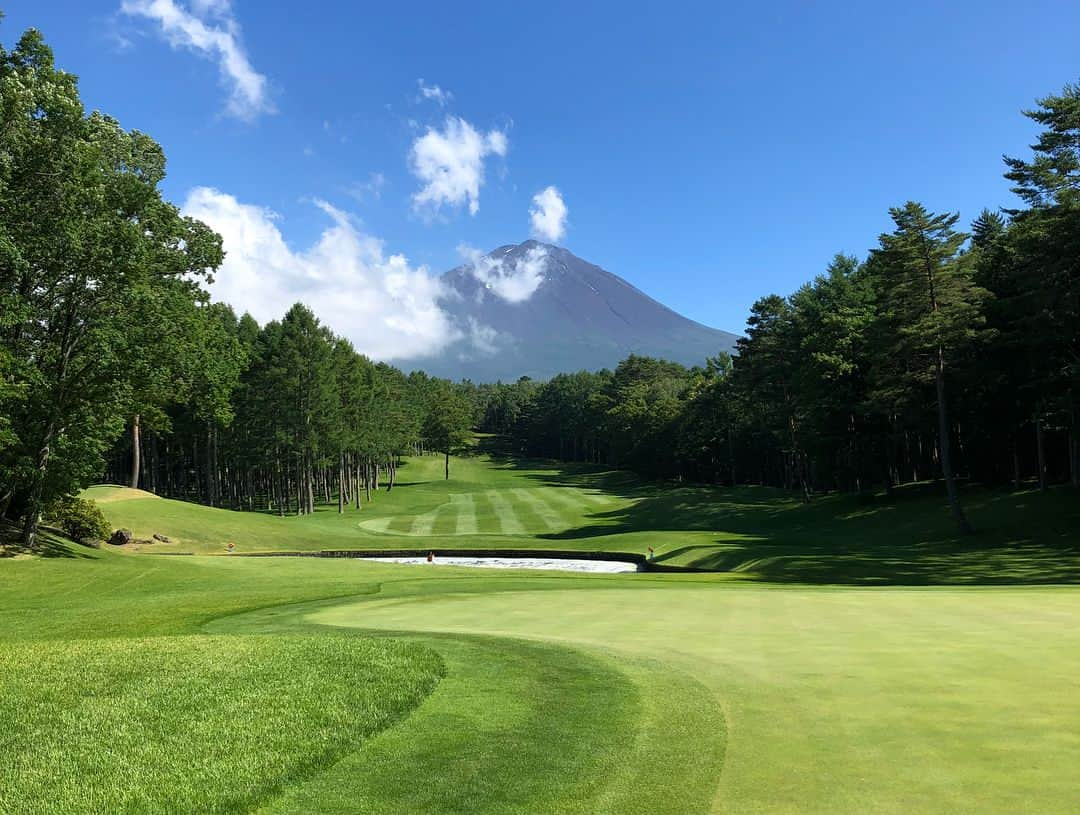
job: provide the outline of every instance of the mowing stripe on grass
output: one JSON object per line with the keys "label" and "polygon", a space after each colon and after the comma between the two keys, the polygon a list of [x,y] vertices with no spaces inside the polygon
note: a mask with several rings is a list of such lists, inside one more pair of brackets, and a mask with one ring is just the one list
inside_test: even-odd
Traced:
{"label": "mowing stripe on grass", "polygon": [[596,505],[596,501],[588,501],[586,494],[579,489],[567,487],[552,487],[544,489],[543,496],[547,499],[564,507],[575,516],[587,516]]}
{"label": "mowing stripe on grass", "polygon": [[361,529],[376,533],[386,533],[392,520],[394,520],[393,516],[378,518],[362,521],[358,524]]}
{"label": "mowing stripe on grass", "polygon": [[458,512],[451,493],[449,496],[450,501],[442,505],[439,509],[433,526],[428,534],[435,536],[446,536],[456,534],[456,528]]}
{"label": "mowing stripe on grass", "polygon": [[525,534],[525,530],[518,518],[513,508],[503,495],[494,490],[485,493],[499,519],[502,534],[515,535]]}
{"label": "mowing stripe on grass", "polygon": [[613,496],[599,492],[589,492],[583,489],[574,488],[576,492],[580,495],[582,499],[589,503],[596,505],[608,505],[617,499]]}
{"label": "mowing stripe on grass", "polygon": [[536,490],[531,489],[515,488],[512,493],[532,510],[550,532],[567,528],[569,525],[561,515],[538,495]]}
{"label": "mowing stripe on grass", "polygon": [[455,534],[460,535],[477,534],[477,522],[473,495],[469,493],[451,495],[451,501],[457,512],[455,530]]}
{"label": "mowing stripe on grass", "polygon": [[428,512],[415,516],[410,527],[408,534],[416,536],[423,536],[430,535],[435,524],[436,519],[442,509],[448,505],[443,504]]}

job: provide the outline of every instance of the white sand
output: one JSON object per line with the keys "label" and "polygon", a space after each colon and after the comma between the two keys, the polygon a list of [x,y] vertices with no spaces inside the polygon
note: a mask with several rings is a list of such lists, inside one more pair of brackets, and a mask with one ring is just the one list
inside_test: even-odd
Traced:
{"label": "white sand", "polygon": [[611,573],[634,572],[638,570],[637,564],[631,562],[556,558],[516,558],[437,556],[433,563],[428,563],[426,557],[366,557],[361,560],[402,564],[425,565],[444,565],[512,569],[542,569],[584,572]]}

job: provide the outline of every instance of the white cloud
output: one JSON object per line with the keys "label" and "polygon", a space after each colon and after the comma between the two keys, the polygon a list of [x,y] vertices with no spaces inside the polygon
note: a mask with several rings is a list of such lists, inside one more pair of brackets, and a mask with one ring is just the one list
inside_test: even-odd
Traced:
{"label": "white cloud", "polygon": [[559,241],[565,235],[568,210],[558,189],[554,186],[549,186],[540,192],[533,196],[530,214],[532,233],[542,240],[554,243]]}
{"label": "white cloud", "polygon": [[479,192],[484,180],[484,159],[490,155],[506,156],[508,148],[507,135],[501,131],[493,130],[485,134],[479,132],[468,122],[458,117],[448,116],[442,131],[429,127],[426,133],[415,140],[410,151],[409,162],[411,171],[424,185],[413,197],[414,209],[437,211],[444,205],[456,207],[467,203],[470,214],[475,215],[479,209]]}
{"label": "white cloud", "polygon": [[223,83],[229,91],[227,113],[245,120],[254,119],[257,115],[275,111],[269,96],[267,78],[254,69],[241,43],[240,27],[235,18],[229,0],[192,0],[189,7],[175,0],[122,0],[121,11],[129,15],[146,18],[157,23],[165,37],[173,48],[187,48],[217,62]]}
{"label": "white cloud", "polygon": [[436,102],[440,107],[444,107],[453,100],[453,95],[450,91],[442,89],[438,84],[430,86],[426,85],[423,79],[418,79],[417,83],[422,98],[428,100]]}
{"label": "white cloud", "polygon": [[492,327],[479,323],[474,316],[468,316],[468,339],[470,346],[482,355],[491,356],[497,353],[499,349],[498,343],[501,335]]}
{"label": "white cloud", "polygon": [[540,246],[533,246],[522,257],[510,259],[504,258],[494,258],[470,247],[462,245],[458,247],[459,253],[467,259],[471,275],[484,285],[485,290],[489,291],[510,303],[520,303],[529,299],[543,282],[548,250]]}
{"label": "white cloud", "polygon": [[357,350],[379,360],[419,357],[435,353],[462,336],[437,303],[444,290],[438,278],[430,275],[425,267],[412,267],[403,255],[385,255],[383,241],[360,231],[351,216],[323,201],[315,202],[331,221],[311,247],[297,251],[288,246],[279,229],[279,216],[267,209],[238,201],[234,196],[204,186],[191,190],[183,207],[184,214],[200,219],[223,236],[226,258],[209,289],[214,299],[229,303],[239,311],[248,311],[261,323],[280,318],[296,300],[305,303],[336,333],[351,339]]}

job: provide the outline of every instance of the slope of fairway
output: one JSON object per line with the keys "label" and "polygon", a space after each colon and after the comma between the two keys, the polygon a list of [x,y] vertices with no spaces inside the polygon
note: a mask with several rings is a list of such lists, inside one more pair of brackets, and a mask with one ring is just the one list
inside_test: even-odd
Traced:
{"label": "slope of fairway", "polygon": [[166,499],[148,502],[141,499],[149,493],[112,486],[94,486],[83,495],[98,502],[112,526],[132,529],[136,538],[148,540],[156,533],[168,536],[172,541],[152,551],[223,552],[230,542],[241,552],[316,549],[398,548],[429,545],[433,539],[442,545],[465,548],[509,546],[557,549],[591,549],[590,544],[545,542],[536,535],[565,531],[602,520],[602,513],[631,501],[592,488],[540,483],[545,468],[523,471],[497,465],[486,457],[454,459],[451,480],[443,479],[442,458],[427,456],[408,459],[400,471],[400,479],[392,490],[381,489],[359,510],[352,506],[339,515],[335,505],[319,507],[311,517],[280,516],[267,512],[239,512]]}

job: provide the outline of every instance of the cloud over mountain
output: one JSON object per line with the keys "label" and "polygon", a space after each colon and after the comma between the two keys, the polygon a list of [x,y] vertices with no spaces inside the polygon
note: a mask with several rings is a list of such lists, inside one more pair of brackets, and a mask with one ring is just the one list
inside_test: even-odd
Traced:
{"label": "cloud over mountain", "polygon": [[481,297],[488,291],[509,303],[520,303],[529,299],[543,281],[547,248],[541,245],[534,245],[521,255],[502,254],[489,254],[467,247],[459,247],[459,251],[467,260],[469,273],[484,286],[476,294]]}
{"label": "cloud over mountain", "polygon": [[554,186],[549,186],[540,192],[533,196],[530,215],[532,234],[540,240],[554,243],[560,241],[565,234],[568,209],[558,189]]}
{"label": "cloud over mountain", "polygon": [[461,335],[438,355],[400,362],[406,367],[420,368],[431,374],[477,381],[512,381],[523,375],[544,379],[561,372],[613,368],[630,353],[654,356],[692,365],[703,365],[706,358],[734,348],[736,336],[689,320],[656,301],[621,278],[556,246],[529,240],[517,245],[503,245],[485,254],[463,249],[466,262],[442,276],[445,292],[440,304]]}

